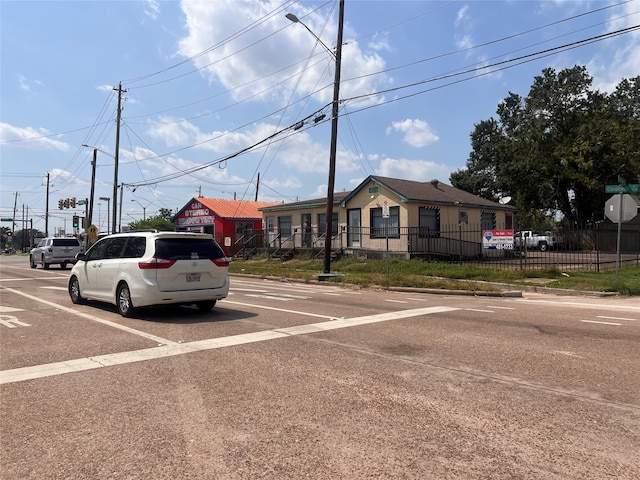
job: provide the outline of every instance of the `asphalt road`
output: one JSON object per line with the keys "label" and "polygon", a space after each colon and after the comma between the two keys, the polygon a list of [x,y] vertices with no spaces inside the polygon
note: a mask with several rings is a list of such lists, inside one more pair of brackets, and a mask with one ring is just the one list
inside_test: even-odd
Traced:
{"label": "asphalt road", "polygon": [[392,479],[640,479],[640,301],[636,298],[597,298],[524,293],[522,297],[477,297],[347,289],[325,284],[302,284],[232,276],[231,295],[206,314],[186,307],[145,309],[133,320],[120,317],[113,306],[101,304],[73,305],[66,291],[69,270],[31,270],[25,257],[1,255],[0,266],[0,479]]}

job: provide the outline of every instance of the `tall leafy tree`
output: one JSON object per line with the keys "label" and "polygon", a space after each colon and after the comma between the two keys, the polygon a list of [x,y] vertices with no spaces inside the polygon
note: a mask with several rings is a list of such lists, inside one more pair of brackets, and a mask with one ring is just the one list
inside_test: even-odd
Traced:
{"label": "tall leafy tree", "polygon": [[608,183],[617,182],[617,175],[624,174],[628,180],[636,181],[640,170],[640,77],[621,81],[614,92],[609,95],[592,89],[593,80],[584,66],[576,66],[559,72],[550,68],[543,70],[542,75],[535,77],[527,98],[511,92],[497,107],[497,117],[479,122],[471,134],[471,150],[466,168],[452,173],[450,180],[453,185],[488,199],[496,200],[504,193],[512,196],[518,208],[521,224],[540,225],[549,223],[559,211],[566,222],[573,224],[602,220],[606,195],[603,187]]}

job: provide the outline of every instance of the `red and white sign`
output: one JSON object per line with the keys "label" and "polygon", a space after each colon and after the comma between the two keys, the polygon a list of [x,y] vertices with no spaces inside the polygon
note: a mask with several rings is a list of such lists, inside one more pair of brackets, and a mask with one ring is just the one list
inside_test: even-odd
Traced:
{"label": "red and white sign", "polygon": [[483,242],[483,249],[509,250],[513,249],[514,234],[513,230],[483,230],[482,234]]}

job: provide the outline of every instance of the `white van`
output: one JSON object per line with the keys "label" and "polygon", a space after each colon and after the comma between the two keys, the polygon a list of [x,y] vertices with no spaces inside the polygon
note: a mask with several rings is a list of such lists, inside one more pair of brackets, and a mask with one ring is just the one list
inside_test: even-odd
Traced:
{"label": "white van", "polygon": [[183,232],[134,232],[109,235],[96,242],[86,253],[77,255],[76,263],[72,269],[68,285],[69,294],[73,303],[78,304],[88,299],[114,303],[122,316],[129,317],[137,307],[166,304],[195,304],[200,310],[211,310],[218,300],[225,298],[229,293],[228,259],[210,234]]}

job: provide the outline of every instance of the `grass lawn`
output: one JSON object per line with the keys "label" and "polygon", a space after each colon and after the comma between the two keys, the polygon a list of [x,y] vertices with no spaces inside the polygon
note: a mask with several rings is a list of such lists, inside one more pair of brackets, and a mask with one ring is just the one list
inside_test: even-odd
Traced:
{"label": "grass lawn", "polygon": [[[407,287],[477,291],[495,291],[504,289],[484,282],[507,284],[515,286],[533,285],[572,290],[599,292],[612,292],[629,296],[640,295],[640,266],[626,267],[620,268],[617,277],[614,269],[601,272],[573,272],[565,273],[553,268],[542,270],[506,270],[439,263],[432,263],[419,260],[375,260],[346,257],[332,262],[331,273],[336,275],[329,277],[324,281],[357,285],[363,287]],[[255,257],[249,260],[233,259],[229,268],[230,273],[247,274],[265,277],[296,279],[307,281],[317,281],[323,270],[323,261],[309,258],[297,257],[286,261]]]}

